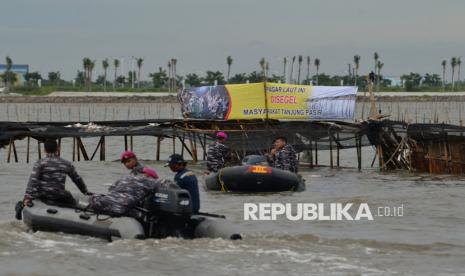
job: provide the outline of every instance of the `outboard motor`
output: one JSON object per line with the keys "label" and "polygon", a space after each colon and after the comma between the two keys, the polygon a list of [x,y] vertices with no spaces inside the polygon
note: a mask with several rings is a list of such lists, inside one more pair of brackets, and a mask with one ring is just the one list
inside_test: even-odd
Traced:
{"label": "outboard motor", "polygon": [[148,237],[159,238],[164,238],[168,236],[182,236],[182,232],[185,228],[192,214],[192,204],[189,192],[186,190],[170,187],[168,188],[163,188],[159,189],[150,197],[146,201],[145,207],[149,212],[146,223],[147,227],[146,232]]}
{"label": "outboard motor", "polygon": [[262,155],[248,155],[244,157],[242,161],[242,165],[260,165],[269,166],[269,164],[266,157]]}

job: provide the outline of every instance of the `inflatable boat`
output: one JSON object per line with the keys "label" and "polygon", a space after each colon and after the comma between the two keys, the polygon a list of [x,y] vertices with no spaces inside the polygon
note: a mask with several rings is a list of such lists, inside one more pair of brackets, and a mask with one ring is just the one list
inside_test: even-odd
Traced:
{"label": "inflatable boat", "polygon": [[294,191],[301,191],[305,190],[305,184],[303,179],[296,174],[291,172],[269,166],[264,156],[254,155],[244,157],[241,166],[225,167],[216,173],[212,173],[207,176],[205,180],[207,190],[231,191],[236,192],[271,192]]}
{"label": "inflatable boat", "polygon": [[[145,208],[137,208],[140,214],[137,218],[129,217],[113,217],[103,214],[99,214],[84,208],[60,206],[34,199],[32,206],[25,206],[22,211],[23,222],[34,231],[59,232],[92,236],[106,239],[110,241],[117,239],[140,239],[153,238],[178,237],[190,239],[195,238],[220,238],[236,240],[242,238],[239,230],[223,216],[203,213],[193,215],[189,192],[181,189],[164,189],[156,192],[151,198],[146,201]],[[78,202],[77,206],[86,206],[84,197],[76,197]]]}

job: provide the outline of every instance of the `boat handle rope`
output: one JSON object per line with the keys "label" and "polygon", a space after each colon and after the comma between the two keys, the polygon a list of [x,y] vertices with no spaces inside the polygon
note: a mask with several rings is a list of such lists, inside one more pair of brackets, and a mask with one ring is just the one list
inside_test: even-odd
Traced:
{"label": "boat handle rope", "polygon": [[221,168],[218,174],[218,179],[220,183],[221,188],[221,192],[225,192],[227,191],[226,186],[223,180],[222,179],[222,170]]}

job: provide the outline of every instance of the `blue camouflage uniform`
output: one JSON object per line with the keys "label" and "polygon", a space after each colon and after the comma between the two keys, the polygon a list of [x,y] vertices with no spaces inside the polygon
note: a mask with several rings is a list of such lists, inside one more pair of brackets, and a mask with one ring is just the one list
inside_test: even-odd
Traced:
{"label": "blue camouflage uniform", "polygon": [[136,176],[128,175],[122,177],[109,187],[108,194],[104,195],[95,195],[89,198],[89,207],[97,212],[103,213],[114,216],[132,216],[133,207],[142,207],[146,198],[162,183],[158,180],[140,175]]}
{"label": "blue camouflage uniform", "polygon": [[271,164],[273,168],[274,167],[281,169],[290,171],[296,173],[298,172],[298,161],[296,156],[296,152],[293,147],[289,144],[286,144],[284,147],[277,151],[271,160]]}
{"label": "blue camouflage uniform", "polygon": [[188,190],[190,194],[192,203],[193,213],[198,213],[198,212],[200,208],[200,203],[198,183],[197,178],[193,172],[188,170],[185,168],[182,170],[177,172],[174,178],[175,181],[178,186],[182,189]]}
{"label": "blue camouflage uniform", "polygon": [[25,193],[25,198],[30,199],[39,198],[37,199],[48,200],[69,204],[75,204],[75,201],[70,192],[65,189],[66,176],[68,175],[83,194],[89,193],[83,179],[79,176],[71,162],[68,161],[61,158],[55,153],[47,153],[45,157],[37,161],[34,165]]}
{"label": "blue camouflage uniform", "polygon": [[230,154],[230,150],[228,146],[217,141],[216,141],[210,145],[207,154],[207,170],[211,172],[216,172],[225,167],[225,163],[228,159],[229,161]]}

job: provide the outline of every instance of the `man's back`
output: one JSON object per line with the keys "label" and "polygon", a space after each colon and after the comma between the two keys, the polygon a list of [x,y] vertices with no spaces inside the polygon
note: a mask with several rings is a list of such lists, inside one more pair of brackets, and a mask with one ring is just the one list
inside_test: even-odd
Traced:
{"label": "man's back", "polygon": [[55,194],[61,196],[63,191],[65,191],[65,186],[66,176],[68,175],[83,193],[87,193],[87,189],[81,177],[77,173],[74,167],[70,162],[63,159],[54,154],[47,154],[47,156],[36,162],[30,177],[26,191],[26,196],[32,198],[44,196],[51,197]]}
{"label": "man's back", "polygon": [[286,144],[283,148],[277,151],[276,154],[274,161],[273,167],[279,168],[284,170],[288,170],[292,172],[297,173],[298,171],[298,162],[294,148],[290,145]]}
{"label": "man's back", "polygon": [[207,169],[210,171],[216,172],[222,168],[224,167],[225,161],[227,161],[229,155],[230,149],[225,145],[216,141],[210,145],[208,150],[207,159]]}
{"label": "man's back", "polygon": [[197,178],[194,173],[186,169],[183,169],[176,174],[174,179],[176,183],[181,189],[185,189],[188,190],[191,196],[193,211],[194,213],[198,213],[198,212],[200,208],[200,200],[198,184]]}

